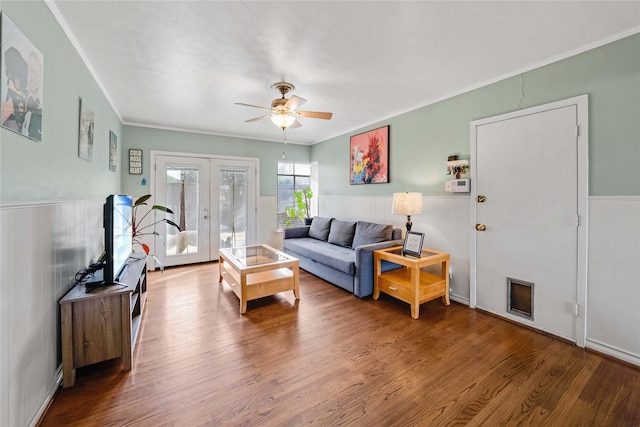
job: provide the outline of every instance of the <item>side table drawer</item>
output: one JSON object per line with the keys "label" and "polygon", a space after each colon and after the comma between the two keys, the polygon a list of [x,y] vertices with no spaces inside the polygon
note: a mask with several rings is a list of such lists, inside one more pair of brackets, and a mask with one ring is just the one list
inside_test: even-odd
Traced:
{"label": "side table drawer", "polygon": [[380,291],[390,295],[396,298],[406,302],[411,303],[411,289],[400,284],[396,282],[385,279],[384,275],[378,276],[378,286]]}

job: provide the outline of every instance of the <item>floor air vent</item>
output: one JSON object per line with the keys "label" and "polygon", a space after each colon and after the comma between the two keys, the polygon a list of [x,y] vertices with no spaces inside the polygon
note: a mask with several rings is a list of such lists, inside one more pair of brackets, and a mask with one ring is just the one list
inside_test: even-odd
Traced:
{"label": "floor air vent", "polygon": [[529,282],[524,281],[511,278],[507,278],[508,284],[508,312],[515,315],[528,319],[533,321],[533,309],[534,305],[533,302],[534,284]]}

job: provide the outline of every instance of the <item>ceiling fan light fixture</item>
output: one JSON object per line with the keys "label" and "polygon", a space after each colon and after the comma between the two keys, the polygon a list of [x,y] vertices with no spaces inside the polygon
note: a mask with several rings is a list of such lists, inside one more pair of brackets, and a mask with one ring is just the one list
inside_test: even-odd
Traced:
{"label": "ceiling fan light fixture", "polygon": [[273,123],[277,126],[284,130],[288,127],[295,121],[295,117],[289,114],[285,111],[281,111],[279,112],[274,112],[270,117]]}

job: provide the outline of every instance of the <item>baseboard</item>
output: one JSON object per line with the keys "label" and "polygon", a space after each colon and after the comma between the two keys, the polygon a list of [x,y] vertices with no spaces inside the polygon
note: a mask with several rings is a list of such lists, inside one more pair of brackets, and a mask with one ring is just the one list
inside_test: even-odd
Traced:
{"label": "baseboard", "polygon": [[586,343],[586,347],[595,351],[614,358],[619,359],[625,362],[629,363],[633,365],[640,366],[640,355],[634,354],[629,352],[601,342],[591,339],[587,338]]}
{"label": "baseboard", "polygon": [[39,425],[42,417],[46,412],[59,388],[62,384],[62,366],[60,365],[57,372],[55,381],[53,385],[47,394],[42,404],[32,420],[29,425],[31,427],[35,427]]}
{"label": "baseboard", "polygon": [[466,298],[450,293],[449,298],[450,296],[450,299],[459,303],[469,306],[470,304],[470,302],[468,298]]}

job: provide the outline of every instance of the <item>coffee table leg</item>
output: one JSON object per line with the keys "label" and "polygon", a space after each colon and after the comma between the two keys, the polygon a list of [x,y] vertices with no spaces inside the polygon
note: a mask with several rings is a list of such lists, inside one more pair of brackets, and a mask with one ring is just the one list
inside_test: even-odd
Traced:
{"label": "coffee table leg", "polygon": [[294,288],[293,290],[295,298],[298,300],[300,299],[299,286],[299,264],[296,263],[292,268],[294,284]]}
{"label": "coffee table leg", "polygon": [[243,272],[241,273],[240,294],[240,313],[242,314],[246,313],[247,307],[247,283],[246,285],[247,275]]}
{"label": "coffee table leg", "polygon": [[220,253],[219,258],[219,283],[222,283],[223,278],[222,275],[224,259],[222,255]]}

